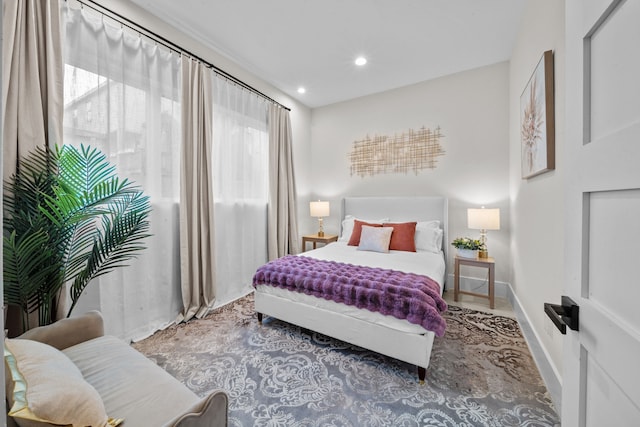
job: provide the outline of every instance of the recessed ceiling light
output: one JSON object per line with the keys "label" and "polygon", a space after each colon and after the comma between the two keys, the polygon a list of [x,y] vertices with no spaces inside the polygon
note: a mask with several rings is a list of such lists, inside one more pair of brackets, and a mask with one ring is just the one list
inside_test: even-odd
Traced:
{"label": "recessed ceiling light", "polygon": [[367,63],[367,59],[365,57],[359,56],[361,57],[356,58],[355,63],[356,65],[361,66],[365,65]]}
{"label": "recessed ceiling light", "polygon": [[306,90],[304,87],[299,87],[297,90],[298,93],[303,94],[307,91]]}

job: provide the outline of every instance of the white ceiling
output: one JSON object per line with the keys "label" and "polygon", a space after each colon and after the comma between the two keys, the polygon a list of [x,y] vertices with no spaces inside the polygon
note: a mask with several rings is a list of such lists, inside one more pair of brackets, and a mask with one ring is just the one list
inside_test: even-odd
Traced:
{"label": "white ceiling", "polygon": [[[524,0],[178,0],[130,0],[146,10],[224,55],[305,105],[312,108],[371,94],[510,59],[524,9]],[[354,61],[359,54],[365,56],[369,62],[363,67],[355,66]],[[304,94],[296,93],[301,85],[308,91]]]}

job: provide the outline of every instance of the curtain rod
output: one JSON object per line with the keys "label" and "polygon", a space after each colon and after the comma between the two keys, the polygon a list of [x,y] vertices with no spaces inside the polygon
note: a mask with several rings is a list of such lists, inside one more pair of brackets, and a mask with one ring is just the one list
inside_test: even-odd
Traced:
{"label": "curtain rod", "polygon": [[187,50],[152,31],[136,23],[116,12],[97,3],[93,0],[74,0],[79,3],[99,13],[109,15],[113,19],[130,29],[139,33],[143,33],[148,37],[154,41],[173,51],[181,54],[185,54],[193,58],[211,68],[216,73],[223,76],[238,85],[291,112],[290,108],[282,104],[246,83],[197,55],[193,54],[191,51]]}

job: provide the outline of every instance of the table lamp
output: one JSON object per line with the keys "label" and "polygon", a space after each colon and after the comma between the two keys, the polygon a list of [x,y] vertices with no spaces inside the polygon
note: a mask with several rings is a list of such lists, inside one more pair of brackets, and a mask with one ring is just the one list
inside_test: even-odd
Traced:
{"label": "table lamp", "polygon": [[319,230],[317,234],[320,238],[324,236],[323,225],[323,217],[326,217],[330,215],[330,203],[327,201],[323,201],[317,200],[319,201],[314,201],[310,202],[310,215],[313,217],[317,217],[319,222]]}
{"label": "table lamp", "polygon": [[486,244],[486,238],[487,230],[500,230],[500,210],[497,208],[487,209],[483,207],[479,209],[475,208],[469,208],[467,216],[468,218],[468,228],[480,230],[481,235],[480,239],[482,246],[478,253],[479,258],[488,258],[488,252]]}

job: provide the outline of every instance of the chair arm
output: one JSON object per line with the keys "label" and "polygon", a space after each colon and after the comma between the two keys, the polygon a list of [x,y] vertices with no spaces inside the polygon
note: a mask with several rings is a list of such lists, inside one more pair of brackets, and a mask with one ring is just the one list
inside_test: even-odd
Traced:
{"label": "chair arm", "polygon": [[175,418],[163,427],[227,427],[228,419],[228,398],[226,393],[222,391],[214,391],[195,404],[184,413]]}
{"label": "chair arm", "polygon": [[34,328],[24,333],[17,338],[24,339],[28,339],[48,344],[60,350],[64,349],[88,340],[99,337],[104,335],[104,328],[103,319],[101,313],[97,311],[91,311],[76,317],[61,319],[49,325]]}

